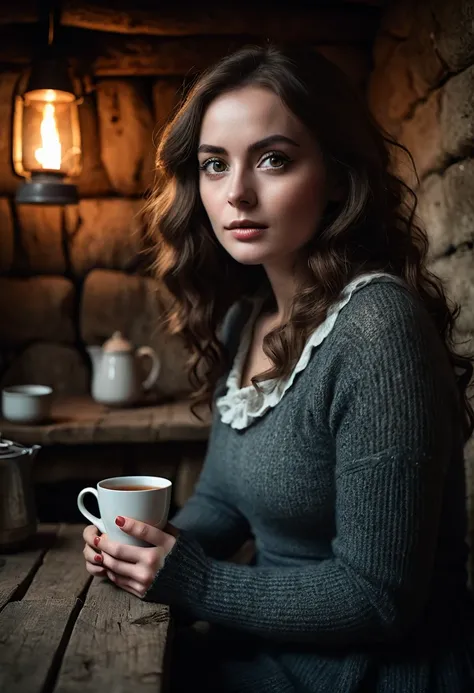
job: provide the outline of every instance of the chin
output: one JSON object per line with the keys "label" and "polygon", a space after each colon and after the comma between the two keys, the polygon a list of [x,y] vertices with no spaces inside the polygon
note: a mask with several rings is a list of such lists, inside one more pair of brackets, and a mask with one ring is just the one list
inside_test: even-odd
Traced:
{"label": "chin", "polygon": [[268,254],[249,249],[248,251],[240,252],[235,252],[229,253],[233,258],[237,262],[244,265],[260,265],[264,264],[269,258]]}
{"label": "chin", "polygon": [[246,265],[261,265],[273,255],[269,251],[268,244],[266,248],[262,242],[248,242],[234,241],[229,243],[223,244],[223,246],[229,255],[238,263]]}

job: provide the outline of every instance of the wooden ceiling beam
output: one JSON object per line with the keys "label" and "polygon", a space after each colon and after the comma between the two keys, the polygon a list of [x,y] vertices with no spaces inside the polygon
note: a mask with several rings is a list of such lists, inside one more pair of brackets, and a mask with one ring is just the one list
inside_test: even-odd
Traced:
{"label": "wooden ceiling beam", "polygon": [[[277,10],[256,3],[241,6],[239,11],[228,7],[196,4],[186,7],[175,7],[171,4],[161,9],[156,9],[157,2],[145,8],[138,3],[118,3],[113,7],[109,0],[63,0],[61,22],[65,27],[126,35],[167,36],[267,35],[274,40],[296,40],[356,42],[372,41],[381,10],[370,6],[357,6],[352,2],[337,8],[326,6],[298,6],[298,1],[279,6]],[[29,0],[23,0],[21,10],[13,3],[0,14],[0,24],[34,23],[36,19],[36,3]]]}

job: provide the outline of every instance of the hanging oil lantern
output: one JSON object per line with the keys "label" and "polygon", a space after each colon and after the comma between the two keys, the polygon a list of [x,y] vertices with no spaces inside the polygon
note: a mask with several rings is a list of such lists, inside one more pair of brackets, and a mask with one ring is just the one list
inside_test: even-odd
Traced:
{"label": "hanging oil lantern", "polygon": [[50,12],[47,20],[49,24],[48,42],[27,73],[21,76],[16,86],[14,97],[12,165],[15,173],[26,180],[17,189],[16,201],[20,203],[65,205],[78,203],[78,192],[72,180],[80,173],[82,164],[81,141],[78,107],[83,95],[74,91],[80,82],[74,79],[66,58],[59,54],[53,42],[55,13]]}

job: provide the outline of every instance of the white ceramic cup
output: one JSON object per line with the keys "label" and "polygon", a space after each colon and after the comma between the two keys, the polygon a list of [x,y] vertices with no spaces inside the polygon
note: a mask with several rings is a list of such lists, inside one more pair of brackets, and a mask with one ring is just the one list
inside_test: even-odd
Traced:
{"label": "white ceramic cup", "polygon": [[18,385],[6,387],[2,390],[2,413],[4,418],[12,422],[25,424],[32,423],[40,423],[50,418],[53,393],[52,387],[41,385]]}
{"label": "white ceramic cup", "polygon": [[[105,533],[114,541],[135,546],[148,547],[149,543],[131,536],[124,532],[114,523],[117,516],[129,517],[146,523],[158,528],[163,528],[167,521],[171,497],[172,481],[161,477],[136,475],[132,476],[112,477],[98,482],[97,488],[89,487],[83,489],[79,492],[77,500],[78,507],[82,514],[103,533]],[[95,495],[98,501],[100,518],[96,517],[84,507],[83,497],[88,493]],[[145,490],[117,490],[118,486],[148,486],[153,488]]]}

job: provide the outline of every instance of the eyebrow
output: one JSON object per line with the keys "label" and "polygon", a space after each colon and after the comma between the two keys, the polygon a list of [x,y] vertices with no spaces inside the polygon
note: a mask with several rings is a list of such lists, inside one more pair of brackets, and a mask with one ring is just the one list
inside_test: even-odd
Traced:
{"label": "eyebrow", "polygon": [[[289,144],[297,147],[301,146],[297,142],[283,135],[277,134],[269,136],[250,145],[248,149],[249,152],[254,152],[276,144],[283,143]],[[224,155],[228,154],[225,148],[206,144],[201,144],[198,148],[198,153],[207,153]]]}

